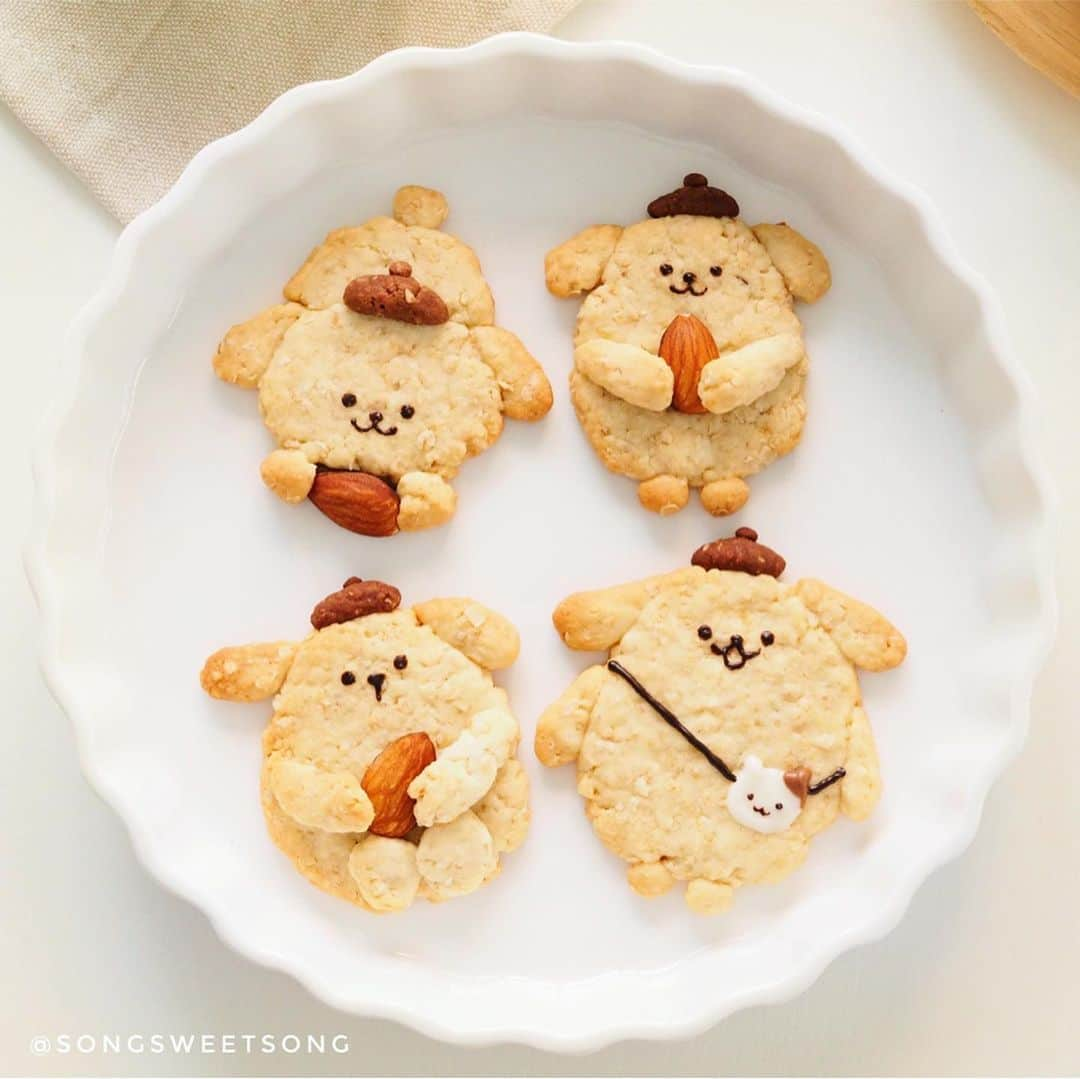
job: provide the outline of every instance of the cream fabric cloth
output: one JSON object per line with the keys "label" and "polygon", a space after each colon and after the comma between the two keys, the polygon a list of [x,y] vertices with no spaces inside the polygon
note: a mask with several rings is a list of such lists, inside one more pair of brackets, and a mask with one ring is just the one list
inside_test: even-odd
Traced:
{"label": "cream fabric cloth", "polygon": [[210,141],[245,124],[283,91],[302,82],[336,77],[353,72],[384,51],[410,44],[456,47],[508,29],[547,31],[576,4],[575,0],[0,0],[0,96],[32,131],[81,178],[116,217],[125,222],[162,195],[196,151]]}

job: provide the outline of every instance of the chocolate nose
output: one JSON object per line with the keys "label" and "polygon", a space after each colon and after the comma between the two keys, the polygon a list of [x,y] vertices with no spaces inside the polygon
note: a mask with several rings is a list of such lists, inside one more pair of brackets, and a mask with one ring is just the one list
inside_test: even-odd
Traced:
{"label": "chocolate nose", "polygon": [[692,284],[696,279],[696,274],[690,271],[686,271],[682,276],[682,280],[687,284]]}
{"label": "chocolate nose", "polygon": [[369,414],[369,420],[373,423],[378,424],[383,418],[383,414],[378,411],[370,411]]}
{"label": "chocolate nose", "polygon": [[371,674],[366,678],[367,682],[374,690],[377,701],[381,701],[384,684],[386,680],[386,675],[382,673]]}

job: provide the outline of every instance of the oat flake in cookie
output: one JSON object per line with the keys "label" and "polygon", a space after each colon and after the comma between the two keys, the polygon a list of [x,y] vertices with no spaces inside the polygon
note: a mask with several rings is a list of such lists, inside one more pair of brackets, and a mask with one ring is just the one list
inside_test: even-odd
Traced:
{"label": "oat flake in cookie", "polygon": [[234,701],[273,699],[273,715],[264,733],[261,799],[269,834],[299,872],[324,891],[375,912],[404,911],[418,896],[436,902],[472,892],[498,875],[501,855],[519,847],[529,824],[528,778],[516,755],[520,732],[503,690],[494,685],[490,672],[513,664],[519,649],[518,633],[506,619],[473,600],[445,597],[402,609],[398,590],[382,582],[352,578],[315,607],[311,620],[314,631],[301,641],[278,641],[223,648],[208,659],[200,675],[203,688],[213,697]]}
{"label": "oat flake in cookie", "polygon": [[678,189],[649,203],[649,219],[626,226],[592,225],[547,254],[545,265],[547,287],[560,298],[587,292],[578,315],[570,387],[575,410],[594,449],[609,469],[639,481],[638,498],[647,509],[663,514],[675,513],[688,503],[690,488],[699,488],[703,507],[716,516],[735,512],[750,496],[746,480],[799,443],[805,415],[804,385],[808,363],[794,301],[813,303],[829,291],[830,269],[822,251],[786,223],[749,226],[741,220],[735,199],[692,172]]}
{"label": "oat flake in cookie", "polygon": [[443,195],[431,189],[409,185],[397,191],[391,216],[331,232],[285,285],[283,302],[230,329],[218,347],[213,366],[222,380],[257,390],[261,415],[278,447],[262,461],[262,479],[273,492],[290,504],[308,499],[338,525],[364,535],[385,536],[437,526],[448,520],[457,506],[451,481],[464,461],[488,448],[500,435],[504,419],[537,420],[551,408],[551,388],[540,366],[513,333],[494,325],[494,302],[475,253],[461,241],[439,229],[449,211]]}
{"label": "oat flake in cookie", "polygon": [[819,581],[780,582],[785,560],[744,527],[732,537],[699,547],[689,568],[568,598],[554,610],[554,626],[572,649],[610,652],[608,661],[587,668],[539,719],[534,750],[548,767],[577,761],[579,791],[600,840],[629,864],[628,883],[641,895],[656,896],[685,881],[688,906],[702,914],[723,911],[739,885],[779,880],[802,864],[810,839],[842,814],[858,821],[869,815],[879,798],[880,780],[873,736],[862,705],[856,668],[881,672],[901,664],[907,651],[904,638],[880,613]]}

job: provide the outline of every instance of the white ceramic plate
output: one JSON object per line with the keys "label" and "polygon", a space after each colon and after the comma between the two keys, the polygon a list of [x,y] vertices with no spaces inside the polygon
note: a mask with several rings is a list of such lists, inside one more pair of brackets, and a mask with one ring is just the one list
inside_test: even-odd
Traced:
{"label": "white ceramic plate", "polygon": [[[127,822],[140,857],[162,883],[204,909],[226,941],[248,957],[292,973],[315,993],[344,1010],[392,1017],[449,1040],[475,1044],[512,1039],[561,1050],[592,1048],[618,1038],[684,1036],[747,1004],[783,999],[806,987],[841,951],[887,932],[927,875],[971,840],[987,790],[1023,740],[1032,678],[1053,628],[1046,484],[1030,450],[1028,382],[1004,351],[999,316],[985,289],[960,262],[922,196],[881,173],[843,134],[732,71],[681,66],[643,49],[508,35],[462,51],[405,50],[382,58],[355,76],[290,91],[247,128],[202,150],[167,196],[123,232],[105,285],[74,325],[56,420],[37,464],[42,507],[28,562],[43,611],[44,670],[76,729],[87,776]],[[522,630],[522,658],[505,679],[529,745],[536,716],[586,662],[563,648],[548,623],[552,606],[568,592],[680,566],[699,543],[748,522],[789,559],[789,576],[818,575],[882,608],[909,636],[910,660],[897,672],[862,679],[882,758],[887,793],[869,823],[842,822],[815,842],[806,867],[779,886],[744,889],[731,913],[711,921],[691,916],[677,894],[649,903],[635,897],[584,819],[570,769],[545,774],[525,752],[534,783],[534,830],[494,885],[465,900],[376,919],[318,892],[298,876],[265,836],[256,795],[260,732],[270,707],[215,704],[200,693],[196,676],[205,655],[222,644],[302,634],[311,605],[351,573],[394,581],[409,602],[444,593],[474,595],[507,613]],[[209,360],[223,329],[275,299],[282,282],[327,229],[385,212],[400,182],[437,185],[451,200],[450,229],[478,249],[498,301],[500,322],[520,334],[545,365],[557,390],[554,412],[539,426],[511,425],[499,444],[461,472],[459,511],[450,528],[383,541],[345,534],[312,509],[283,506],[260,485],[257,464],[270,445],[251,395],[216,381]],[[605,473],[577,428],[565,387],[576,302],[554,300],[543,288],[542,253],[589,222],[638,220],[647,201],[696,169],[737,196],[747,221],[788,219],[825,249],[835,272],[831,295],[803,315],[813,364],[806,435],[799,450],[755,479],[750,506],[732,522],[714,522],[696,505],[665,521],[640,511],[632,482]]]}

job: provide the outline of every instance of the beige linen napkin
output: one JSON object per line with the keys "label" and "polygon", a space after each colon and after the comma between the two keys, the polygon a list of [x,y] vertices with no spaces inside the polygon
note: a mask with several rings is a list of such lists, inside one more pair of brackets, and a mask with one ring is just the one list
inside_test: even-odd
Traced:
{"label": "beige linen napkin", "polygon": [[162,195],[196,151],[210,141],[245,124],[283,91],[302,82],[337,77],[357,70],[380,53],[404,45],[457,46],[509,29],[547,31],[576,4],[575,0],[0,0],[0,96],[32,131],[81,178],[116,217],[125,222]]}

